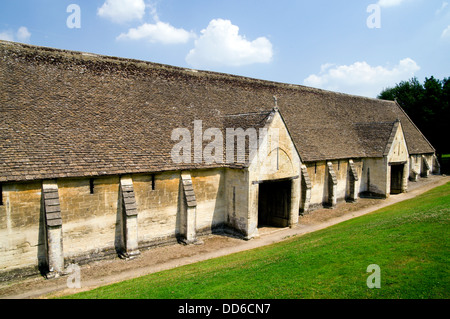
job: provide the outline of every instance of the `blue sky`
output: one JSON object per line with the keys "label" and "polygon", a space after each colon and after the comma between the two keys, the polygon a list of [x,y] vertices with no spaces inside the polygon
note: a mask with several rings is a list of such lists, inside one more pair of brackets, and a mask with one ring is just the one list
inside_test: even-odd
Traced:
{"label": "blue sky", "polygon": [[421,81],[432,75],[440,79],[450,76],[450,0],[318,0],[314,1],[288,0],[273,1],[261,0],[18,0],[1,0],[0,5],[0,39],[58,48],[136,59],[190,68],[228,73],[273,81],[311,86],[346,93],[374,97],[384,88],[415,76]]}

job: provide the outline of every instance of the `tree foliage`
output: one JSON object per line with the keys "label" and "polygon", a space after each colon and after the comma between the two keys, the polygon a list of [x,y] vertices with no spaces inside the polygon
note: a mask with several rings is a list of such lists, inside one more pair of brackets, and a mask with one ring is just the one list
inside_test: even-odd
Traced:
{"label": "tree foliage", "polygon": [[443,80],[439,80],[432,77],[426,78],[422,85],[415,77],[407,81],[402,81],[394,87],[383,90],[378,96],[379,99],[390,100],[396,100],[433,146],[438,154],[438,155],[450,153],[450,144],[448,140],[450,120],[450,77]]}

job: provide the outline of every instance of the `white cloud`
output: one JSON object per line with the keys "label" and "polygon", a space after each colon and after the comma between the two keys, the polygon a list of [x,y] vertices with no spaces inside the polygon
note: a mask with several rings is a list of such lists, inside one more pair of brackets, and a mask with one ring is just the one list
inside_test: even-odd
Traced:
{"label": "white cloud", "polygon": [[102,6],[98,9],[97,14],[102,17],[109,19],[114,22],[118,23],[122,23],[129,22],[135,20],[140,20],[144,17],[145,13],[146,6],[144,0],[106,0]]}
{"label": "white cloud", "polygon": [[140,40],[144,39],[152,43],[173,44],[183,43],[187,43],[191,38],[195,37],[195,34],[179,28],[176,28],[167,23],[161,22],[159,21],[154,24],[150,24],[146,23],[142,25],[137,28],[131,28],[126,34],[124,33],[118,36],[118,40],[130,39],[131,40]]}
{"label": "white cloud", "polygon": [[26,27],[22,26],[17,30],[19,31],[15,32],[10,30],[6,31],[0,33],[0,40],[13,41],[24,43],[29,43],[31,36],[31,34]]}
{"label": "white cloud", "polygon": [[379,6],[382,7],[394,7],[399,5],[405,2],[407,0],[379,0],[378,3]]}
{"label": "white cloud", "polygon": [[304,80],[304,84],[310,86],[335,91],[370,97],[375,97],[386,87],[392,86],[401,81],[411,78],[420,68],[415,61],[409,58],[405,58],[399,62],[396,66],[389,68],[381,66],[371,66],[366,62],[357,62],[351,65],[336,65],[330,64],[322,65],[321,70],[319,74],[313,74]]}
{"label": "white cloud", "polygon": [[197,34],[185,30],[181,28],[177,28],[165,22],[160,21],[158,15],[155,4],[149,3],[150,13],[155,23],[145,23],[136,28],[130,28],[127,33],[123,33],[118,36],[116,40],[145,40],[152,43],[173,44],[180,44],[187,43],[191,38],[195,38]]}
{"label": "white cloud", "polygon": [[19,28],[16,35],[19,42],[29,42],[31,35],[27,28],[22,26],[22,27]]}
{"label": "white cloud", "polygon": [[442,38],[450,38],[450,25],[445,29],[444,29],[441,35]]}
{"label": "white cloud", "polygon": [[448,4],[449,3],[444,1],[441,6],[436,12],[435,14],[438,15],[443,12],[448,5]]}
{"label": "white cloud", "polygon": [[5,31],[0,33],[0,40],[10,41],[14,41],[14,33],[10,31]]}
{"label": "white cloud", "polygon": [[212,19],[207,28],[201,31],[201,35],[195,42],[195,46],[189,53],[186,58],[187,63],[196,68],[219,66],[239,66],[257,63],[267,63],[271,62],[273,55],[272,43],[266,37],[260,37],[252,41],[247,40],[245,37],[239,34],[239,27],[232,24],[230,20],[216,19]]}

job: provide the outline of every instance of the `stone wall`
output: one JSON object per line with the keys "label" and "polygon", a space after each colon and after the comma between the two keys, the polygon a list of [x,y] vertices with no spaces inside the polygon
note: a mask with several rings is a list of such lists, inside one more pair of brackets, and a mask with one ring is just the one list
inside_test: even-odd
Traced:
{"label": "stone wall", "polygon": [[349,160],[345,159],[340,160],[334,160],[326,162],[324,161],[309,163],[306,164],[307,170],[312,186],[311,191],[310,208],[311,210],[325,206],[331,206],[332,198],[330,198],[330,178],[329,169],[327,163],[331,163],[332,169],[336,178],[335,193],[333,194],[336,202],[341,202],[351,197],[351,186],[356,187],[356,195],[365,190],[364,186],[361,181],[361,177],[363,169],[363,160],[359,159],[353,159],[354,167],[358,178],[352,186],[351,182],[352,174],[350,173]]}
{"label": "stone wall", "polygon": [[196,226],[198,232],[211,232],[215,227],[219,227],[227,222],[226,214],[227,210],[227,206],[225,197],[227,184],[225,178],[224,170],[220,169],[216,170],[199,170],[191,172],[192,181],[198,204],[197,205],[197,221]]}
{"label": "stone wall", "polygon": [[[96,254],[100,254],[106,251],[112,254],[115,253],[115,249],[117,242],[120,238],[119,218],[118,213],[119,191],[119,176],[114,177],[96,178],[92,180],[88,179],[61,179],[57,181],[58,186],[61,211],[63,236],[63,249],[65,259],[77,261],[84,256],[91,257]],[[91,182],[93,183],[93,191],[91,195]]]}
{"label": "stone wall", "polygon": [[314,209],[320,207],[327,201],[328,197],[328,192],[327,188],[328,182],[327,166],[325,161],[310,163],[306,164],[309,176],[312,184],[310,205],[310,209]]}
{"label": "stone wall", "polygon": [[146,246],[150,246],[168,238],[174,238],[180,231],[180,219],[178,206],[179,200],[180,176],[180,172],[167,172],[169,173],[141,175],[133,175],[133,183],[138,211],[138,236],[140,245]]}
{"label": "stone wall", "polygon": [[380,197],[386,197],[387,185],[387,158],[365,158],[363,161],[363,165],[361,177],[360,189],[360,193],[363,193],[364,195]]}
{"label": "stone wall", "polygon": [[[119,176],[97,178],[63,179],[57,180],[62,222],[62,247],[65,263],[82,263],[98,259],[116,256],[121,245],[123,230]],[[46,264],[46,226],[42,206],[42,181],[28,183],[6,183],[2,185],[4,205],[0,205],[0,277],[11,277],[12,271],[27,268],[36,273],[39,264]],[[181,227],[180,194],[180,180],[181,172],[167,172],[156,174],[142,174],[130,175],[133,185],[137,209],[137,236],[140,249],[169,242],[176,242]],[[245,230],[246,223],[244,210],[248,207],[244,190],[246,178],[242,170],[208,169],[191,172],[193,186],[197,200],[195,225],[198,233],[207,233],[226,224]],[[226,177],[230,179],[231,184],[227,185]]]}
{"label": "stone wall", "polygon": [[44,263],[45,257],[45,240],[43,215],[41,211],[41,190],[42,186],[40,182],[32,182],[28,183],[8,183],[2,184],[3,198],[3,204],[0,208],[0,272],[21,268],[29,268],[33,271],[37,270],[39,260]]}
{"label": "stone wall", "polygon": [[[412,181],[417,181],[421,177],[427,177],[428,175],[436,172],[436,160],[434,154],[414,154],[409,156],[409,179]],[[428,170],[425,162],[425,160],[428,165]]]}
{"label": "stone wall", "polygon": [[247,171],[239,169],[228,169],[225,171],[226,181],[226,187],[225,191],[226,201],[226,209],[227,213],[225,216],[225,222],[233,229],[245,236],[247,236],[248,222],[249,198],[249,193],[248,189],[249,181],[249,175]]}

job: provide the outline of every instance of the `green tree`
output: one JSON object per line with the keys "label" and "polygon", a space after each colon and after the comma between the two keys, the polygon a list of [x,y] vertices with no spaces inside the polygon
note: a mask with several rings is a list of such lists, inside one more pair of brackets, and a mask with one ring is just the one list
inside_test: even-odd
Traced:
{"label": "green tree", "polygon": [[407,81],[402,81],[394,87],[383,90],[378,96],[379,99],[392,100],[396,100],[421,131],[435,148],[438,155],[450,153],[450,144],[446,138],[450,117],[449,109],[450,107],[450,78],[446,78],[441,81],[432,76],[426,79],[422,85],[415,77]]}
{"label": "green tree", "polygon": [[416,123],[423,117],[420,102],[423,98],[425,89],[416,77],[415,77],[407,81],[403,81],[398,84],[392,88],[388,88],[381,92],[378,98],[388,100],[396,100],[402,107],[411,119]]}

